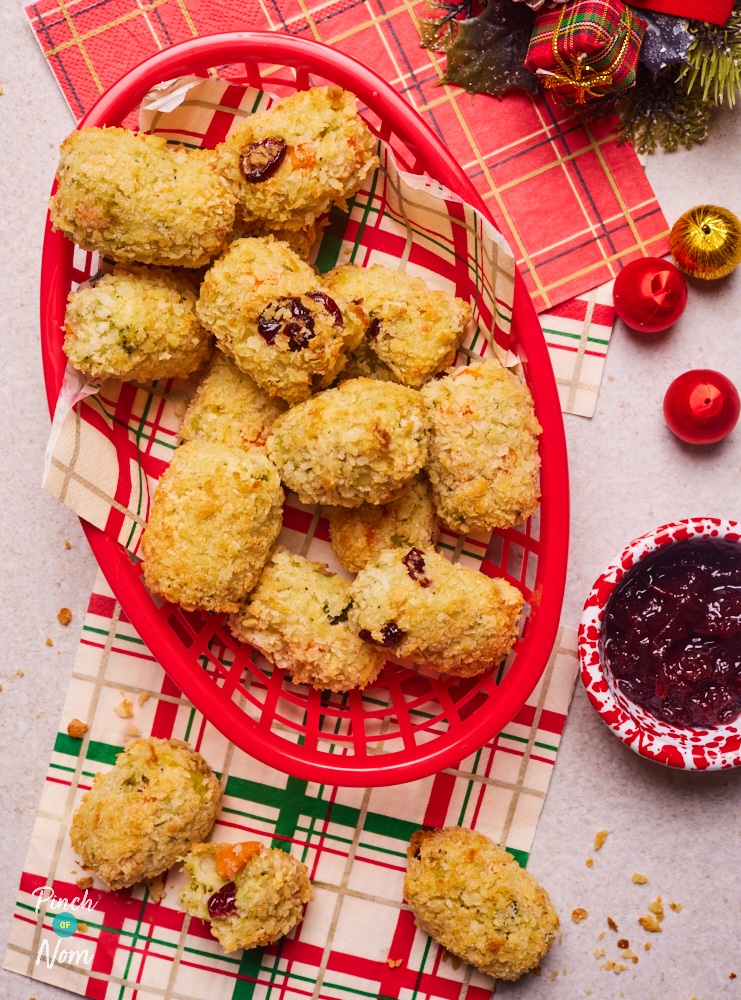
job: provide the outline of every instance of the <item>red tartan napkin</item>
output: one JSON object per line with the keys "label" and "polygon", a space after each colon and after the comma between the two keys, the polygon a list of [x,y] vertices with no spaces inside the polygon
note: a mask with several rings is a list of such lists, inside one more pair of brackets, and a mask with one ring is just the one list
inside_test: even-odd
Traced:
{"label": "red tartan napkin", "polygon": [[413,5],[394,5],[389,11],[368,0],[338,0],[330,4],[313,0],[284,0],[262,5],[244,0],[216,3],[211,0],[158,0],[152,5],[133,0],[42,0],[26,8],[31,25],[76,118],[82,117],[101,92],[143,59],[170,45],[198,35],[237,30],[272,30],[321,41],[357,58],[398,89],[444,139],[483,196],[500,230],[509,241],[539,313],[613,279],[623,263],[640,256],[667,254],[669,228],[632,147],[619,144],[613,119],[587,129],[573,113],[547,100],[517,92],[502,99],[464,93],[460,88],[439,84],[442,73],[439,56],[420,47]]}

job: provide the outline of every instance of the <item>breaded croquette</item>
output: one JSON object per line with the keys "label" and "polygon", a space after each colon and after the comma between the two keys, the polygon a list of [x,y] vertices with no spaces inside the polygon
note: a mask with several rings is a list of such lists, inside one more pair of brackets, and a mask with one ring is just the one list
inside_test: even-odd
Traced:
{"label": "breaded croquette", "polygon": [[217,350],[185,413],[179,435],[181,442],[198,439],[208,440],[243,449],[263,448],[274,421],[287,407],[284,401],[270,397],[250,377],[239,370],[232,360]]}
{"label": "breaded croquette", "polygon": [[376,355],[370,347],[367,340],[363,339],[355,350],[348,354],[346,363],[340,371],[337,381],[343,381],[351,378],[364,377],[373,378],[379,380],[399,383],[400,381],[387,365]]}
{"label": "breaded croquette", "polygon": [[375,505],[365,503],[357,508],[332,507],[325,512],[328,517],[331,546],[343,567],[351,572],[356,573],[377,557],[383,550],[391,548],[434,548],[439,536],[439,529],[430,487],[425,477],[418,477],[401,497],[389,504]]}
{"label": "breaded croquette", "polygon": [[250,116],[217,148],[221,172],[231,185],[238,202],[239,212],[247,226],[254,224],[261,229],[304,230],[310,227],[335,204],[344,209],[346,200],[357,192],[370,170],[377,165],[376,140],[356,111],[356,97],[336,86],[327,86],[294,93],[273,106]]}
{"label": "breaded croquette", "polygon": [[244,611],[232,617],[230,625],[236,637],[258,648],[268,660],[287,671],[294,683],[310,685],[319,690],[327,689],[336,692],[365,687],[377,677],[386,660],[383,652],[364,643],[348,625],[349,582],[328,570],[326,566],[292,553],[282,546],[277,546],[249,598]]}
{"label": "breaded croquette", "polygon": [[178,900],[183,909],[192,916],[208,922],[211,932],[226,952],[268,946],[289,933],[303,918],[303,907],[312,897],[312,888],[306,865],[278,848],[269,848],[254,841],[230,844],[203,843],[196,846],[183,858],[183,868],[188,880],[179,891]]}
{"label": "breaded croquette", "polygon": [[157,265],[195,268],[206,264],[224,249],[235,218],[235,197],[225,180],[216,172],[213,151],[190,151],[182,146],[170,146],[162,136],[149,135],[115,127],[89,127],[74,131],[63,141],[57,173],[57,188],[50,201],[50,216],[53,227],[87,250],[98,251],[119,261],[135,261]]}
{"label": "breaded croquette", "polygon": [[464,677],[474,676],[499,662],[511,649],[517,637],[518,625],[524,602],[522,593],[502,578],[490,578],[486,574],[449,561],[433,549],[388,549],[358,573],[350,589],[352,601],[348,617],[362,639],[443,672]]}
{"label": "breaded croquette", "polygon": [[187,376],[201,367],[211,353],[212,339],[201,326],[195,313],[196,292],[188,280],[166,269],[127,264],[119,265],[96,281],[69,293],[65,317],[64,351],[72,366],[92,377],[107,377],[129,381],[140,381]]}
{"label": "breaded croquette", "polygon": [[266,237],[237,239],[207,273],[201,286],[197,312],[203,325],[214,334],[220,347],[271,396],[276,395],[293,404],[308,398],[315,389],[330,384],[344,363],[346,352],[355,348],[363,337],[367,318],[360,308],[329,297],[312,268],[295,254],[286,243]]}
{"label": "breaded croquette", "polygon": [[370,318],[366,341],[369,347],[388,367],[401,383],[418,389],[437,373],[452,364],[472,314],[470,304],[445,291],[429,287],[423,279],[379,264],[368,267],[346,264],[324,274],[322,280],[330,292],[361,306]]}
{"label": "breaded croquette", "polygon": [[98,774],[73,815],[70,832],[72,846],[86,869],[92,871],[113,891],[154,877],[169,868],[186,852],[210,833],[219,809],[222,788],[206,761],[182,741],[143,737],[132,743],[119,755],[112,770]]}
{"label": "breaded croquette", "polygon": [[535,968],[550,949],[559,928],[559,920],[548,895],[531,874],[520,867],[514,857],[485,835],[463,827],[449,827],[435,830],[421,829],[413,834],[408,851],[408,868],[404,884],[405,897],[419,928],[433,938],[449,952],[495,979],[514,981]]}
{"label": "breaded croquette", "polygon": [[277,466],[285,485],[297,493],[301,502],[356,507],[363,503],[387,503],[400,497],[426,460],[429,417],[420,393],[396,384],[364,378],[343,381],[339,386],[319,393],[289,410],[275,421],[267,445],[268,454]]}
{"label": "breaded croquette", "polygon": [[493,358],[449,371],[445,377],[431,381],[420,391],[431,410],[432,428],[429,457],[426,468],[432,485],[438,515],[452,529],[461,533],[477,529],[487,530],[509,527],[530,517],[538,509],[540,493],[538,475],[540,464],[538,437],[541,427],[534,413],[532,397],[525,383]]}
{"label": "breaded croquette", "polygon": [[177,448],[156,489],[147,526],[142,537],[143,570],[145,583],[151,591],[187,610],[201,609],[216,612],[236,612],[257,580],[281,527],[283,494],[277,470],[264,454],[256,450],[245,451],[209,441],[194,440]]}

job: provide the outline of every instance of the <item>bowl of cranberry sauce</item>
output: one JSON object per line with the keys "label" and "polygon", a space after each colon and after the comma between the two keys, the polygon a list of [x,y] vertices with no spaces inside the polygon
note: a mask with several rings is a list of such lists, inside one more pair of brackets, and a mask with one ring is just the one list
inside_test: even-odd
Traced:
{"label": "bowl of cranberry sauce", "polygon": [[671,767],[697,770],[726,768],[741,765],[741,524],[717,518],[691,518],[662,526],[630,543],[596,581],[585,604],[578,640],[581,675],[589,700],[612,731],[637,754]]}

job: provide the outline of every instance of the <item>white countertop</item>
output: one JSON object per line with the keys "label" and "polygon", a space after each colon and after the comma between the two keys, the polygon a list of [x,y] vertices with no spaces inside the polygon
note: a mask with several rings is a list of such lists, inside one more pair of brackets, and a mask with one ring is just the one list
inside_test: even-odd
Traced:
{"label": "white countertop", "polygon": [[[529,867],[548,889],[562,920],[561,942],[554,947],[547,974],[496,987],[498,997],[569,1000],[585,996],[650,1000],[712,1000],[740,996],[741,950],[738,931],[741,896],[740,772],[681,774],[640,759],[615,739],[592,710],[578,682]],[[8,394],[2,411],[1,518],[3,569],[0,579],[2,812],[7,842],[0,861],[0,955],[4,954],[11,910],[96,568],[77,519],[39,487],[49,421],[43,386],[38,333],[39,261],[45,210],[61,141],[75,124],[31,33],[19,0],[8,0],[1,6],[0,193],[0,279],[4,293],[2,348]],[[741,270],[717,283],[690,283],[688,309],[674,328],[662,337],[643,341],[618,324],[610,348],[595,418],[566,417],[572,496],[570,564],[562,621],[576,626],[586,594],[604,565],[631,539],[662,523],[687,516],[741,517],[741,426],[721,444],[701,449],[680,444],[665,427],[661,407],[664,391],[675,376],[690,368],[708,367],[723,371],[741,390]],[[649,158],[647,171],[669,223],[695,204],[711,202],[741,214],[741,111],[720,116],[704,146]],[[61,1000],[71,994],[0,971],[0,995],[8,1000]],[[636,922],[659,894],[667,911],[661,934],[647,935]],[[618,974],[599,967],[609,958],[617,959],[616,937],[627,938],[640,960]],[[71,625],[60,626],[56,614],[63,605],[73,610]],[[604,828],[610,832],[600,852],[593,851],[594,834]],[[577,925],[570,917],[579,906],[590,915]],[[633,871],[647,875],[646,886],[632,883]],[[620,927],[617,935],[606,927],[608,915]],[[681,912],[668,910],[669,901],[681,904]]]}

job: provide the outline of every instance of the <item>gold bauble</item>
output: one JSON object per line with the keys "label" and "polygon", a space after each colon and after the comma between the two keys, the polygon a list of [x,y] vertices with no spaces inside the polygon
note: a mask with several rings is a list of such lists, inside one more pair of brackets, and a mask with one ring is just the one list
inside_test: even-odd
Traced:
{"label": "gold bauble", "polygon": [[741,220],[729,210],[711,205],[700,205],[689,210],[679,217],[672,228],[669,239],[670,250],[678,267],[690,276],[709,280],[724,277],[733,271],[741,262]]}

